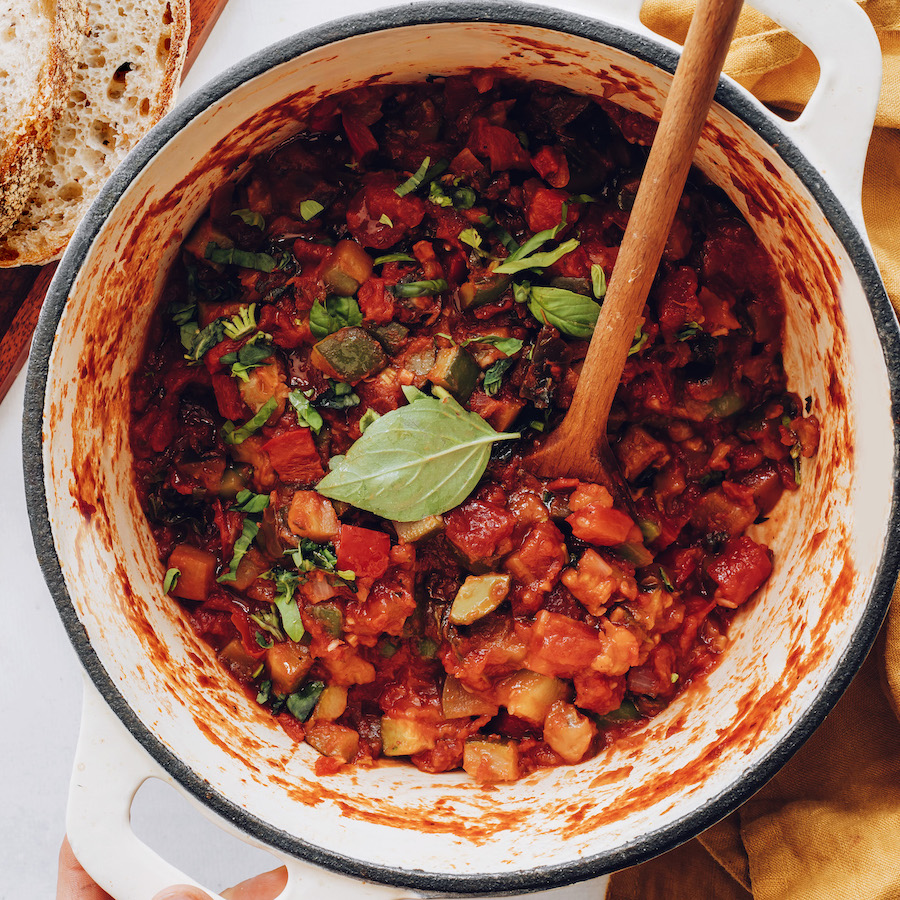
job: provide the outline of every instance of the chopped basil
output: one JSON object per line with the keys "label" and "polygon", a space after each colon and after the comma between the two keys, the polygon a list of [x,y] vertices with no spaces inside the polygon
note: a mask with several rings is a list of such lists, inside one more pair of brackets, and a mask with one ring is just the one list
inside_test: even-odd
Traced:
{"label": "chopped basil", "polygon": [[316,300],[310,311],[309,323],[311,332],[317,339],[321,339],[345,327],[359,325],[364,318],[355,298],[340,296],[327,297],[324,304],[320,301]]}
{"label": "chopped basil", "polygon": [[484,380],[483,387],[486,394],[493,397],[498,392],[502,384],[502,380],[505,373],[514,363],[514,359],[508,357],[496,361],[486,370]]}
{"label": "chopped basil", "polygon": [[262,632],[256,631],[254,635],[257,645],[263,649],[268,649],[274,646],[274,642],[270,637],[266,637]]}
{"label": "chopped basil", "polygon": [[313,408],[311,402],[312,390],[304,391],[297,389],[288,394],[288,399],[297,414],[299,424],[310,428],[314,434],[318,434],[324,424],[324,420],[317,410]]}
{"label": "chopped basil", "polygon": [[675,589],[666,571],[663,566],[659,566],[658,568],[661,579],[665,588],[668,593],[673,593]]}
{"label": "chopped basil", "polygon": [[164,592],[168,594],[176,585],[179,577],[181,573],[179,569],[174,567],[167,568],[164,578],[163,585]]}
{"label": "chopped basil", "polygon": [[277,568],[270,571],[275,583],[276,590],[274,601],[280,615],[283,629],[285,633],[292,641],[297,642],[303,638],[305,631],[298,605],[294,598],[295,590],[300,580],[299,576],[284,569]]}
{"label": "chopped basil", "polygon": [[432,639],[428,637],[423,637],[418,643],[418,655],[424,659],[431,659],[435,657],[438,649],[438,644]]}
{"label": "chopped basil", "polygon": [[233,554],[228,571],[219,576],[216,580],[220,583],[224,582],[235,581],[237,569],[241,561],[249,549],[259,530],[259,525],[250,519],[245,517],[241,534],[235,542]]}
{"label": "chopped basil", "polygon": [[269,495],[265,494],[258,494],[246,489],[238,492],[235,498],[235,505],[231,508],[237,511],[253,514],[258,514],[268,507],[270,500]]}
{"label": "chopped basil", "polygon": [[676,334],[677,341],[685,341],[690,339],[702,331],[701,327],[697,322],[691,321],[681,328]]}
{"label": "chopped basil", "polygon": [[597,300],[602,299],[606,293],[606,281],[604,269],[601,265],[592,263],[590,271],[593,295]]}
{"label": "chopped basil", "polygon": [[168,308],[168,312],[171,317],[174,324],[179,327],[186,325],[196,318],[197,310],[197,303],[193,299],[179,303],[172,303]]}
{"label": "chopped basil", "polygon": [[265,227],[265,221],[262,215],[249,209],[240,209],[232,212],[232,215],[239,217],[244,223],[250,226],[258,228],[263,231]]}
{"label": "chopped basil", "polygon": [[360,432],[364,433],[367,427],[375,422],[381,415],[375,410],[369,407],[360,419],[359,424]]}
{"label": "chopped basil", "polygon": [[435,205],[442,207],[453,207],[453,201],[451,197],[445,193],[443,188],[438,181],[433,181],[429,187],[429,195],[428,200]]}
{"label": "chopped basil", "polygon": [[274,257],[268,254],[242,250],[238,248],[223,248],[212,242],[207,244],[204,255],[211,262],[221,264],[233,264],[245,268],[255,269],[268,273],[274,270],[276,266],[276,261]]}
{"label": "chopped basil", "polygon": [[258,334],[235,352],[225,354],[219,359],[225,365],[230,366],[232,376],[236,377],[245,382],[249,381],[248,372],[263,365],[265,361],[271,358],[274,352],[274,347],[263,339],[263,332]]}
{"label": "chopped basil", "polygon": [[180,327],[180,338],[182,345],[186,351],[184,359],[194,363],[199,362],[207,351],[221,342],[225,338],[224,319],[216,319],[204,328],[200,329],[196,322],[192,321]]}
{"label": "chopped basil", "polygon": [[461,346],[467,346],[472,343],[487,343],[497,347],[502,352],[509,356],[511,356],[520,350],[524,343],[521,339],[510,337],[503,337],[492,335],[476,335],[465,340]]}
{"label": "chopped basil", "polygon": [[409,254],[399,252],[384,255],[376,257],[373,261],[373,265],[376,266],[392,262],[408,262],[415,263],[417,260]]}
{"label": "chopped basil", "polygon": [[650,337],[642,330],[642,326],[639,325],[635,332],[634,341],[627,354],[629,357],[636,354],[644,347]]}
{"label": "chopped basil", "polygon": [[433,279],[424,281],[403,283],[389,286],[389,290],[396,296],[402,298],[410,298],[422,296],[432,296],[448,289],[448,282],[444,279]]}
{"label": "chopped basil", "polygon": [[463,186],[456,189],[453,193],[453,204],[456,209],[465,210],[470,209],[474,206],[477,199],[477,195],[473,189],[467,186]]}
{"label": "chopped basil", "polygon": [[260,684],[256,699],[259,704],[262,705],[268,702],[272,686],[271,680],[265,680]]}
{"label": "chopped basil", "polygon": [[439,161],[429,168],[430,164],[430,156],[425,158],[415,173],[403,183],[394,189],[397,196],[403,197],[419,188],[422,184],[429,184],[446,170],[449,164],[444,160]]}
{"label": "chopped basil", "polygon": [[515,239],[490,216],[486,215],[479,216],[479,223],[488,228],[497,236],[501,243],[507,250],[510,255],[518,251],[519,246]]}
{"label": "chopped basil", "polygon": [[324,210],[325,207],[319,202],[312,199],[302,200],[300,204],[299,209],[300,214],[304,221],[309,221]]}
{"label": "chopped basil", "polygon": [[382,415],[350,448],[346,455],[331,458],[331,471],[317,484],[317,491],[324,496],[343,501],[386,518],[398,521],[415,521],[429,515],[438,515],[458,505],[470,492],[486,468],[495,441],[515,439],[519,434],[499,434],[477,414],[466,411],[445,390],[437,397],[404,391],[412,402]]}
{"label": "chopped basil", "polygon": [[320,543],[304,538],[299,541],[296,549],[284,552],[291,557],[298,571],[307,572],[317,569],[336,575],[346,582],[354,582],[356,574],[350,570],[338,570],[336,554],[333,545],[326,543]]}
{"label": "chopped basil", "polygon": [[500,264],[494,267],[493,271],[498,274],[514,274],[525,270],[543,268],[551,265],[580,246],[580,240],[572,238],[551,251],[524,253],[530,242],[525,244]]}
{"label": "chopped basil", "polygon": [[317,406],[327,409],[340,410],[354,407],[359,404],[360,398],[353,392],[352,387],[344,382],[330,381],[330,386],[329,390],[319,396],[316,402]]}
{"label": "chopped basil", "polygon": [[285,638],[280,626],[280,619],[276,608],[273,604],[266,612],[259,611],[249,614],[249,619],[265,631],[272,635],[273,638],[282,642]]}
{"label": "chopped basil", "polygon": [[417,189],[423,181],[430,165],[430,157],[426,156],[423,160],[417,171],[404,182],[394,189],[397,196],[402,197]]}
{"label": "chopped basil", "polygon": [[386,213],[382,213],[379,219],[379,223],[385,225],[389,227],[393,227],[393,223],[390,217]]}
{"label": "chopped basil", "polygon": [[478,231],[474,228],[466,228],[461,231],[458,236],[461,242],[473,248],[479,256],[486,257],[490,255],[482,248],[482,237]]}
{"label": "chopped basil", "polygon": [[276,397],[271,397],[255,415],[242,426],[236,428],[233,422],[226,421],[222,429],[225,443],[232,445],[240,444],[265,424],[278,405]]}
{"label": "chopped basil", "polygon": [[288,696],[286,700],[286,707],[293,717],[302,722],[308,719],[325,687],[324,683],[320,681],[315,681],[307,684],[294,693]]}

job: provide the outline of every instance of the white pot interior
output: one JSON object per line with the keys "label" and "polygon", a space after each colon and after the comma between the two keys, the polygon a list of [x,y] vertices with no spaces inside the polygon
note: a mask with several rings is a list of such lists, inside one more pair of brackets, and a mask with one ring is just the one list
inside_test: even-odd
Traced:
{"label": "white pot interior", "polygon": [[350,856],[367,866],[459,876],[529,872],[614,852],[707,806],[743,780],[801,722],[836,669],[863,620],[884,547],[893,495],[893,434],[886,363],[863,289],[847,252],[804,185],[767,143],[729,112],[717,106],[702,138],[697,164],[740,208],[777,264],[787,308],[785,362],[791,390],[810,398],[822,427],[820,452],[805,468],[802,489],[786,496],[758,533],[776,550],[776,568],[763,595],[742,611],[731,632],[731,646],[705,684],[693,686],[637,734],[580,766],[541,770],[516,783],[485,788],[458,774],[431,776],[403,763],[315,776],[315,750],[294,743],[231,680],[161,588],[162,567],[133,488],[128,437],[129,379],[142,354],[143,334],[174,253],[220,181],[236,176],[248,155],[273,147],[302,126],[304,112],[324,94],[358,85],[377,73],[382,81],[399,82],[495,64],[522,78],[552,80],[657,117],[670,75],[632,56],[589,40],[523,25],[450,23],[385,30],[313,49],[246,82],[188,122],[133,179],[100,228],[73,283],[51,356],[44,411],[45,484],[55,545],[71,601],[105,674],[146,729],[216,794],[267,826],[331,854]]}

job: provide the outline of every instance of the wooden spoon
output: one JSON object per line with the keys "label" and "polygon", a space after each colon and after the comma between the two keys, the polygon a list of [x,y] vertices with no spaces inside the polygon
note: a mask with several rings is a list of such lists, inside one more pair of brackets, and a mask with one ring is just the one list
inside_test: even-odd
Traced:
{"label": "wooden spoon", "polygon": [[649,290],[655,277],[735,27],[743,0],[699,0],[638,190],[610,282],[570,406],[562,422],[525,461],[527,468],[543,477],[571,477],[608,486],[618,498],[631,504],[607,440],[607,419]]}

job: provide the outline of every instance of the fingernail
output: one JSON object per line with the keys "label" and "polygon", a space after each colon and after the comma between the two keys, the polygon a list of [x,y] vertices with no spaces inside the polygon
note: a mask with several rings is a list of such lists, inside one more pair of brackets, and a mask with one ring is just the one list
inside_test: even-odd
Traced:
{"label": "fingernail", "polygon": [[210,895],[199,889],[188,885],[176,885],[164,889],[155,895],[151,900],[211,900]]}

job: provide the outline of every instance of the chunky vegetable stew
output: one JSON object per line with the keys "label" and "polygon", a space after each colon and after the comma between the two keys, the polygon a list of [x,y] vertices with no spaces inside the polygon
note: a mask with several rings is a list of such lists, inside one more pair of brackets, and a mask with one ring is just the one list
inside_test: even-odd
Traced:
{"label": "chunky vegetable stew", "polygon": [[689,181],[610,416],[610,440],[631,496],[621,504],[602,485],[532,476],[522,460],[567,409],[617,252],[655,125],[606,101],[479,72],[404,86],[373,86],[330,97],[313,108],[303,134],[257,160],[245,178],[219,186],[174,265],[134,384],[131,434],[137,487],[165,568],[164,586],[225,666],[292,736],[319,751],[319,772],[404,756],[428,773],[462,768],[479,782],[513,780],[539,767],[582,761],[662,709],[720,659],[734,611],[751,599],[773,570],[772,552],[747,532],[768,516],[784,491],[796,491],[819,439],[810,401],[788,392],[780,354],[783,311],[772,264],[735,208],[697,172]]}

